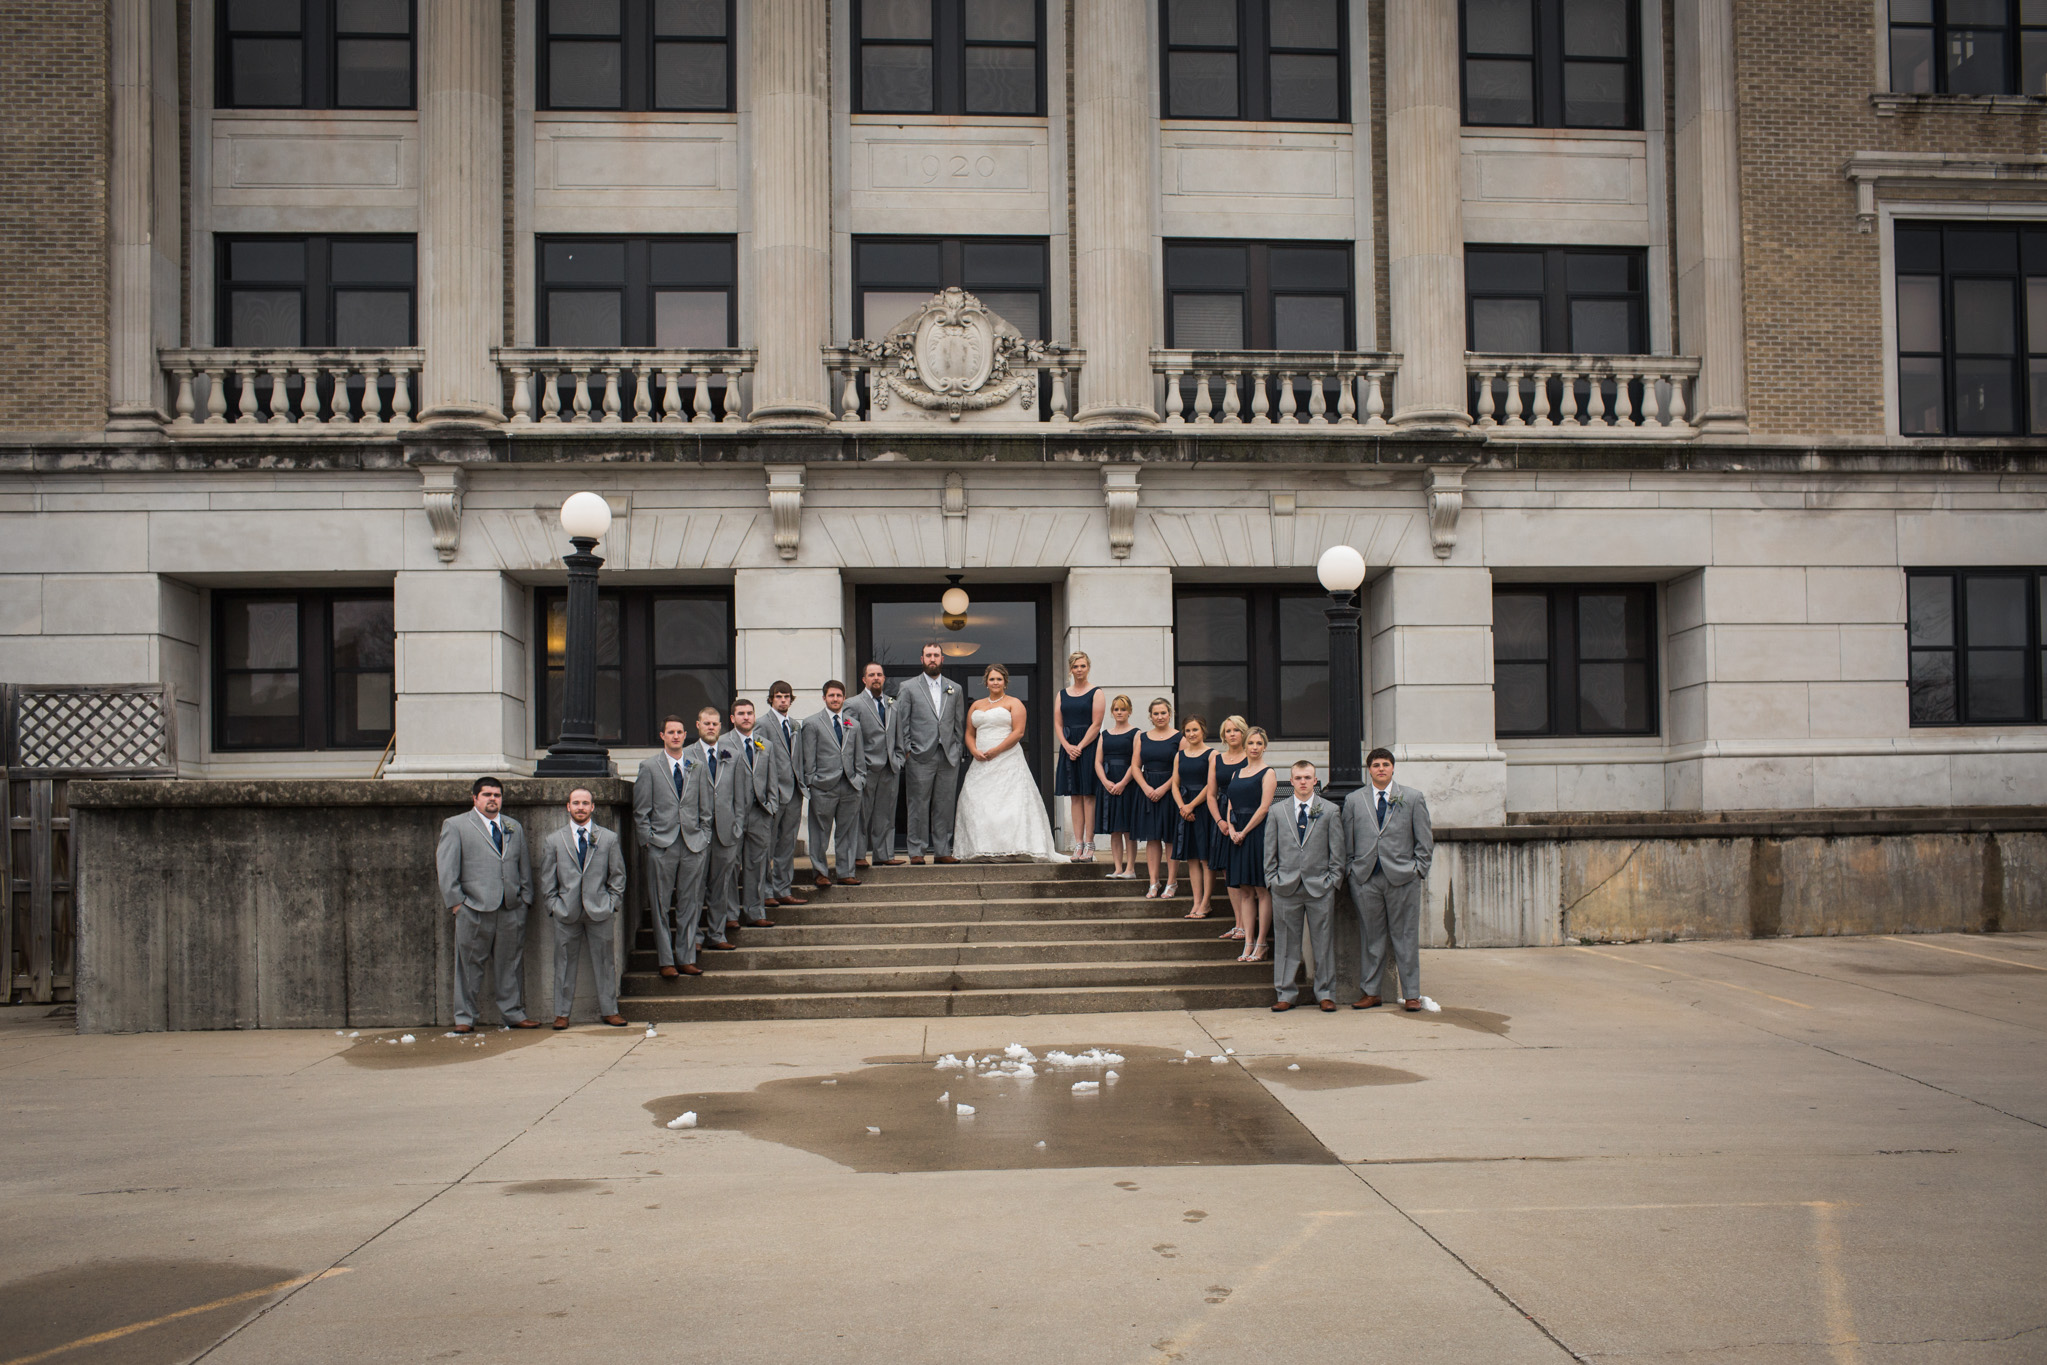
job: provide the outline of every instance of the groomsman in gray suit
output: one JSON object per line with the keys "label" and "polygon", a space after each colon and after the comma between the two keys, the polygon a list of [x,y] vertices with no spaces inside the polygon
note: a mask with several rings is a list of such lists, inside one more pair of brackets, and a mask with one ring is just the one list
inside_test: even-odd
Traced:
{"label": "groomsman in gray suit", "polygon": [[736,946],[729,941],[729,921],[737,918],[726,913],[734,892],[742,849],[747,796],[742,775],[725,757],[720,747],[721,714],[716,706],[701,707],[696,720],[699,742],[691,751],[705,766],[712,793],[712,839],[709,845],[705,895],[706,905],[701,920],[700,945],[719,950],[734,950]]}
{"label": "groomsman in gray suit", "polygon": [[663,752],[641,761],[634,785],[634,821],[639,843],[647,852],[649,900],[653,915],[658,964],[663,978],[703,974],[696,962],[698,933],[704,897],[706,854],[714,823],[711,781],[702,760],[688,751],[686,723],[678,716],[667,716],[661,726]]}
{"label": "groomsman in gray suit", "polygon": [[833,678],[823,686],[824,709],[803,721],[799,738],[799,768],[810,806],[808,849],[818,890],[828,889],[834,876],[840,885],[860,885],[859,880],[852,875],[859,842],[860,791],[864,781],[862,758],[865,744],[857,721],[844,710],[845,684]]}
{"label": "groomsman in gray suit", "polygon": [[523,950],[526,913],[531,901],[530,863],[523,829],[514,819],[501,814],[503,788],[498,778],[482,777],[472,785],[472,811],[443,822],[437,850],[437,868],[442,900],[455,917],[454,1033],[473,1033],[486,960],[493,966],[494,994],[502,1023],[511,1028],[538,1028],[538,1022],[526,1018],[523,1000]]}
{"label": "groomsman in gray suit", "polygon": [[895,856],[895,821],[900,771],[905,760],[899,744],[899,705],[885,693],[885,672],[882,665],[871,661],[863,671],[863,689],[845,708],[860,722],[864,738],[864,778],[861,819],[862,855],[855,866],[905,861]]}
{"label": "groomsman in gray suit", "polygon": [[1394,759],[1389,749],[1375,748],[1368,756],[1369,783],[1347,797],[1343,815],[1349,850],[1349,883],[1360,926],[1362,996],[1352,1008],[1365,1009],[1380,1006],[1382,977],[1390,953],[1398,973],[1404,1009],[1411,1012],[1422,1009],[1419,981],[1419,930],[1422,896],[1433,853],[1433,834],[1425,798],[1419,791],[1393,782]]}
{"label": "groomsman in gray suit", "polygon": [[624,903],[627,869],[619,836],[594,822],[594,800],[587,788],[571,791],[567,804],[570,823],[543,839],[541,855],[541,892],[554,926],[555,979],[553,1028],[561,1031],[569,1026],[580,958],[586,942],[590,950],[601,1015],[605,1024],[622,1028],[627,1022],[619,1012],[615,926]]}
{"label": "groomsman in gray suit", "polygon": [[770,847],[779,808],[776,792],[777,747],[758,730],[753,702],[739,698],[730,711],[733,728],[720,739],[718,746],[721,774],[729,768],[741,793],[743,837],[740,850],[738,876],[731,880],[723,910],[727,925],[738,922],[748,927],[774,927],[765,914],[765,886]]}
{"label": "groomsman in gray suit", "polygon": [[769,711],[761,726],[778,759],[772,780],[778,805],[772,833],[765,905],[800,906],[808,901],[793,895],[794,859],[805,804],[797,751],[800,726],[787,715],[794,702],[793,688],[787,681],[776,680],[769,689]]}
{"label": "groomsman in gray suit", "polygon": [[922,674],[899,684],[897,702],[902,779],[907,791],[907,846],[911,862],[931,852],[939,863],[957,862],[952,852],[959,769],[963,758],[966,697],[962,688],[942,678],[943,653],[939,645],[931,642],[922,648]]}
{"label": "groomsman in gray suit", "polygon": [[1314,957],[1313,990],[1321,1011],[1336,1010],[1333,895],[1342,882],[1347,861],[1347,841],[1341,812],[1318,795],[1315,764],[1302,759],[1291,766],[1292,799],[1275,804],[1268,816],[1265,843],[1265,877],[1274,902],[1274,978],[1277,997],[1273,1012],[1289,1011],[1297,1001],[1304,924]]}

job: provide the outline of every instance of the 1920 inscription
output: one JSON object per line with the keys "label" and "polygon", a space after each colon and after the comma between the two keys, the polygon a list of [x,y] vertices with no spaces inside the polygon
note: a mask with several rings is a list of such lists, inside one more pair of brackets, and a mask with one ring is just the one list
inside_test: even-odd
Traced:
{"label": "1920 inscription", "polygon": [[1018,191],[1032,188],[1031,166],[1038,150],[1030,145],[961,146],[926,142],[873,141],[868,144],[869,188],[890,190],[921,189]]}

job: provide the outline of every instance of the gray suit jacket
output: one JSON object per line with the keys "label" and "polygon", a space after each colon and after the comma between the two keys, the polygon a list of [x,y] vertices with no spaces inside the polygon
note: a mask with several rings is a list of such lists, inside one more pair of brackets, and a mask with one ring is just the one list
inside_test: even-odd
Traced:
{"label": "gray suit jacket", "polygon": [[626,862],[618,835],[592,821],[589,852],[580,869],[577,864],[575,831],[573,821],[543,839],[541,855],[541,895],[550,915],[570,925],[584,918],[599,922],[612,917],[623,904],[627,875]]}
{"label": "gray suit jacket", "polygon": [[1318,795],[1311,802],[1307,837],[1304,842],[1298,835],[1293,796],[1290,790],[1284,797],[1275,797],[1264,824],[1265,872],[1267,885],[1276,893],[1319,900],[1342,883],[1347,860],[1348,843],[1341,811]]}
{"label": "gray suit jacket", "polygon": [[847,731],[842,741],[833,732],[833,713],[826,709],[807,717],[800,728],[798,747],[798,769],[805,789],[828,792],[835,789],[842,778],[857,791],[864,786],[865,768],[859,757],[865,752],[865,740],[856,717],[843,709],[839,714],[847,723]]}
{"label": "gray suit jacket", "polygon": [[531,903],[530,863],[523,829],[516,821],[501,813],[499,819],[504,845],[502,855],[493,845],[484,818],[472,810],[444,821],[437,850],[437,866],[443,907],[462,905],[476,911],[525,910]]}
{"label": "gray suit jacket", "polygon": [[[737,767],[727,763],[728,752],[722,735],[712,747],[718,754],[717,774],[711,794],[712,826],[718,845],[732,847],[743,838],[748,800],[743,758]],[[708,770],[704,746],[699,742],[686,751]],[[737,758],[736,749],[729,754]]]}
{"label": "gray suit jacket", "polygon": [[963,689],[949,680],[943,680],[942,708],[934,711],[928,684],[920,673],[898,684],[896,709],[899,727],[897,744],[906,758],[939,751],[948,766],[956,767],[963,761],[965,720],[968,703]]}
{"label": "gray suit jacket", "polygon": [[1384,828],[1378,825],[1375,812],[1376,794],[1369,781],[1346,799],[1343,815],[1349,847],[1351,876],[1362,880],[1370,875],[1375,859],[1391,885],[1403,885],[1427,876],[1433,855],[1433,832],[1424,795],[1395,781],[1388,786],[1389,807]]}
{"label": "gray suit jacket", "polygon": [[[771,708],[763,716],[755,730],[768,738],[770,750],[776,755],[776,766],[771,775],[779,809],[801,800],[803,791],[799,764],[800,722],[789,720]],[[786,737],[782,726],[786,719],[788,728]]]}
{"label": "gray suit jacket", "polygon": [[862,726],[864,763],[868,771],[884,765],[899,772],[905,760],[900,738],[901,721],[900,698],[884,695],[886,710],[885,717],[872,694],[864,688],[845,704],[845,711],[854,715]]}
{"label": "gray suit jacket", "polygon": [[634,785],[634,823],[642,847],[661,850],[673,846],[679,838],[690,852],[702,852],[711,837],[714,815],[707,768],[694,745],[683,752],[685,768],[683,790],[678,798],[672,781],[670,764],[665,751],[641,760]]}
{"label": "gray suit jacket", "polygon": [[[772,816],[778,812],[781,803],[776,788],[776,751],[782,746],[757,726],[750,738],[733,729],[720,736],[719,745],[722,788],[725,764],[730,761],[745,821],[750,822],[760,814]],[[753,758],[749,766],[746,748],[752,748]]]}

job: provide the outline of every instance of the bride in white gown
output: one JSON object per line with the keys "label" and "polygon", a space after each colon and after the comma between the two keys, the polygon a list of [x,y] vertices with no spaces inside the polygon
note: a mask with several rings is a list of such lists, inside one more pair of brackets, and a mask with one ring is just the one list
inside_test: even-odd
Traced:
{"label": "bride in white gown", "polygon": [[1069,860],[1056,851],[1049,819],[1040,792],[1020,745],[1025,732],[1026,708],[1005,692],[1009,674],[1000,664],[991,664],[984,673],[990,697],[973,705],[966,722],[966,742],[973,760],[959,795],[954,832],[954,851],[961,859],[1018,858],[1062,863]]}

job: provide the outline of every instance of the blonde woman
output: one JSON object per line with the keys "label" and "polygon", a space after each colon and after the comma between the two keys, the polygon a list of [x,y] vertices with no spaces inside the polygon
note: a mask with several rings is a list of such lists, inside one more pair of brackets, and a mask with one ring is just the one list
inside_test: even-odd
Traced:
{"label": "blonde woman", "polygon": [[1069,829],[1074,836],[1073,860],[1092,861],[1096,798],[1101,790],[1095,772],[1093,749],[1104,720],[1104,700],[1099,689],[1089,685],[1091,662],[1085,652],[1075,651],[1067,659],[1071,683],[1061,691],[1058,701],[1060,735],[1055,773],[1055,794],[1069,797]]}
{"label": "blonde woman", "polygon": [[[1228,791],[1237,774],[1249,760],[1245,742],[1249,732],[1249,725],[1242,716],[1232,715],[1224,718],[1217,730],[1223,748],[1213,756],[1211,780],[1207,795],[1208,811],[1214,822],[1215,834],[1210,846],[1208,862],[1211,873],[1211,887],[1220,878],[1225,886],[1234,842],[1227,812]],[[1230,898],[1235,916],[1235,927],[1218,937],[1248,941],[1252,925],[1247,925],[1238,896],[1232,891]]]}
{"label": "blonde woman", "polygon": [[[1137,791],[1131,837],[1144,843],[1150,884],[1146,898],[1172,898],[1177,889],[1174,844],[1181,818],[1171,795],[1179,736],[1172,726],[1172,705],[1165,697],[1155,698],[1148,708],[1150,729],[1138,737],[1134,780]],[[1159,874],[1162,855],[1165,863],[1165,880],[1161,886]]]}
{"label": "blonde woman", "polygon": [[1209,861],[1217,836],[1209,800],[1214,778],[1214,753],[1207,741],[1206,723],[1200,716],[1185,716],[1179,729],[1182,737],[1174,762],[1174,783],[1170,794],[1180,816],[1172,849],[1174,856],[1186,863],[1192,906],[1186,918],[1198,920],[1210,916],[1213,876]]}
{"label": "blonde woman", "polygon": [[1058,853],[1040,792],[1020,745],[1026,731],[1027,711],[1021,702],[1007,694],[1008,670],[998,663],[983,670],[989,696],[973,703],[966,716],[965,744],[972,760],[958,800],[954,845],[958,858],[1019,858],[1055,862],[1068,861]]}
{"label": "blonde woman", "polygon": [[1140,801],[1134,762],[1137,730],[1130,720],[1134,704],[1129,696],[1118,694],[1109,703],[1110,722],[1095,747],[1094,769],[1100,793],[1097,799],[1095,833],[1108,833],[1113,866],[1109,879],[1136,879],[1136,842],[1133,834]]}
{"label": "blonde woman", "polygon": [[1272,900],[1265,876],[1265,821],[1276,791],[1276,772],[1263,760],[1269,737],[1262,728],[1253,728],[1245,736],[1246,760],[1226,786],[1228,857],[1227,877],[1229,892],[1239,925],[1256,933],[1251,946],[1238,960],[1245,962],[1265,961],[1272,920]]}

